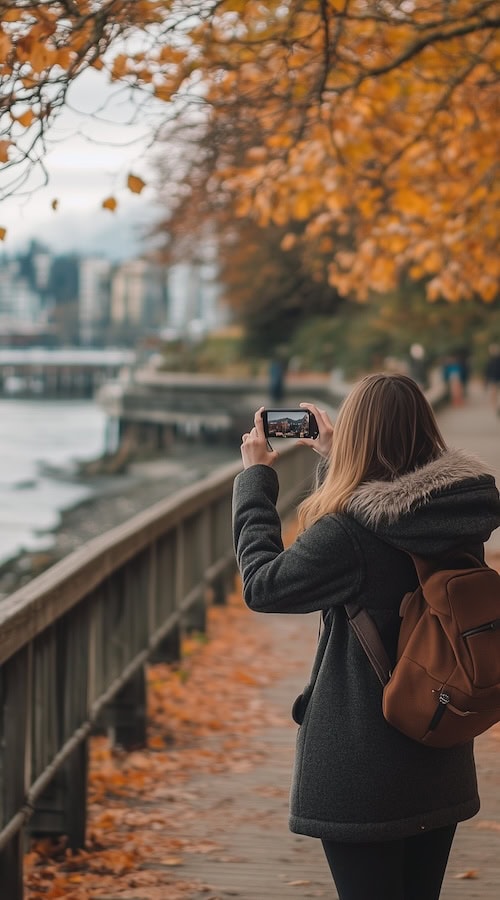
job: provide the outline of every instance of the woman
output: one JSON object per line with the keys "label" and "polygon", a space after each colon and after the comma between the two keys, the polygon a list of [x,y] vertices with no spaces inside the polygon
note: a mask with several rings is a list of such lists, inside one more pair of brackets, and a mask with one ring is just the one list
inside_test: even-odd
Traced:
{"label": "woman", "polygon": [[392,728],[382,716],[380,683],[348,622],[343,604],[355,600],[371,612],[390,656],[395,659],[401,598],[419,584],[409,552],[431,556],[461,546],[483,556],[483,543],[500,523],[500,501],[493,477],[485,473],[482,463],[461,451],[447,449],[427,400],[415,382],[407,376],[378,374],[365,377],[346,398],[333,427],[324,411],[311,404],[301,404],[316,414],[320,437],[302,441],[329,461],[322,483],[299,507],[300,537],[285,551],[276,506],[278,479],[272,467],[278,455],[266,442],[260,409],[251,432],[243,435],[241,448],[244,470],[236,479],[234,494],[234,536],[246,603],[253,611],[275,613],[308,613],[321,610],[323,626],[309,684],[294,704],[293,717],[300,726],[291,796],[290,830],[322,839],[340,900],[438,900],[457,823],[475,815],[479,807],[472,743],[448,750],[426,748]]}

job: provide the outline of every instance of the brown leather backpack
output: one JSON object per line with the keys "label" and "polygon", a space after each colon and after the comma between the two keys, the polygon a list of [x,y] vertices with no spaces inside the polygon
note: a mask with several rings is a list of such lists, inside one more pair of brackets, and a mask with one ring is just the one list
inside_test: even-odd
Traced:
{"label": "brown leather backpack", "polygon": [[349,620],[383,686],[383,714],[388,722],[411,738],[431,747],[447,748],[470,741],[500,720],[500,574],[470,554],[462,554],[456,559],[426,560],[411,554],[420,582],[416,590],[404,596],[400,609],[401,621],[396,664],[392,667],[375,624],[369,613],[355,603],[345,604]]}

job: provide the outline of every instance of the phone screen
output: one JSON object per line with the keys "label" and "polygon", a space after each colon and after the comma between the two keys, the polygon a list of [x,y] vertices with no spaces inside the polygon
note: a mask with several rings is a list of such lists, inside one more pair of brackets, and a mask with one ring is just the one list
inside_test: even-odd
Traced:
{"label": "phone screen", "polygon": [[264,426],[264,431],[267,438],[316,438],[318,435],[318,429],[316,420],[313,414],[307,410],[301,409],[284,409],[265,409],[262,414]]}

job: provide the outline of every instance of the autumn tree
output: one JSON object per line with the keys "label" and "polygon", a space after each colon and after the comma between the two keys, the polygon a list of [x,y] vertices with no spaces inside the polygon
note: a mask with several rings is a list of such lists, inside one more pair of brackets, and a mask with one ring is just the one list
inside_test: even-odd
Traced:
{"label": "autumn tree", "polygon": [[341,301],[336,291],[325,280],[315,281],[300,254],[289,253],[282,248],[284,229],[272,224],[262,229],[252,219],[245,218],[236,221],[231,227],[221,230],[219,237],[219,277],[223,290],[225,301],[245,330],[244,351],[254,356],[270,356],[278,348],[289,344],[293,336],[309,317],[320,314],[331,315],[337,311]]}
{"label": "autumn tree", "polygon": [[300,257],[312,272],[344,295],[367,299],[371,291],[389,292],[405,277],[425,282],[429,299],[479,297],[490,301],[497,295],[500,266],[496,250],[500,193],[498,174],[499,118],[498,68],[500,59],[498,3],[424,2],[410,8],[405,3],[333,2],[268,3],[220,3],[210,22],[196,32],[204,43],[203,85],[207,125],[198,156],[185,182],[199,194],[200,167],[206,171],[205,194],[213,209],[285,229],[281,248]]}
{"label": "autumn tree", "polygon": [[301,357],[305,369],[340,367],[350,377],[355,377],[358,372],[390,366],[390,359],[409,362],[410,346],[415,343],[421,344],[425,351],[426,366],[440,365],[446,357],[463,351],[467,352],[476,371],[483,372],[489,344],[500,339],[500,305],[497,301],[488,304],[461,299],[452,304],[443,299],[428,303],[420,285],[407,281],[395,291],[372,297],[370,303],[358,304],[346,301],[339,307],[334,316],[314,315],[299,325],[290,343],[290,353]]}
{"label": "autumn tree", "polygon": [[[174,148],[166,191],[169,208],[186,208],[186,198],[194,202],[203,183],[212,208],[284,229],[282,249],[298,255],[338,293],[365,299],[374,291],[392,290],[402,277],[425,280],[428,297],[493,299],[497,295],[500,266],[497,251],[499,198],[498,153],[500,124],[498,82],[500,5],[498,0],[283,0],[140,0],[133,2],[83,0],[37,3],[2,4],[2,91],[5,121],[0,153],[9,167],[44,150],[40,141],[71,80],[88,65],[105,66],[111,77],[141,92],[142,102],[165,100],[165,140]],[[141,34],[140,50],[126,44],[126,37]],[[22,128],[35,136],[23,144]]]}

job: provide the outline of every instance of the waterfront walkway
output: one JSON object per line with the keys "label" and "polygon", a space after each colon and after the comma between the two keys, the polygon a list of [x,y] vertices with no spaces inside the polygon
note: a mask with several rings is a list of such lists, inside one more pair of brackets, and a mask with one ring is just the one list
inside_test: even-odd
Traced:
{"label": "waterfront walkway", "polygon": [[[148,866],[137,866],[137,879],[116,877],[116,891],[85,892],[83,879],[78,896],[101,900],[176,900],[182,896],[192,900],[288,900],[321,897],[335,899],[336,894],[318,841],[290,834],[287,827],[288,792],[296,728],[289,717],[290,704],[306,683],[317,637],[317,616],[260,616],[244,611],[236,624],[235,651],[242,653],[238,678],[242,687],[241,721],[251,723],[253,716],[258,724],[243,737],[231,721],[225,722],[223,711],[217,728],[197,747],[223,762],[203,771],[196,765],[182,769],[185,780],[176,791],[170,788],[148,799],[138,797],[133,806],[135,828],[141,830],[141,819],[164,821],[165,808],[180,807],[174,831],[179,853],[165,850],[163,862],[149,864],[160,875],[155,888],[149,880],[141,881],[141,874]],[[459,827],[442,894],[442,900],[497,900],[500,895],[500,726],[477,740],[477,756],[482,806],[479,816]],[[438,417],[449,445],[461,446],[481,457],[500,479],[500,420],[492,411],[478,386],[462,408],[447,408]],[[267,672],[269,659],[276,656],[285,662],[283,675],[278,666],[271,666],[273,683],[259,684],[258,669]],[[158,826],[147,834],[155,854],[167,834],[167,827]],[[500,533],[488,546],[489,560],[500,564]],[[214,682],[206,671],[206,700],[213,703]],[[245,641],[251,650],[253,667],[247,667],[249,650],[244,650]],[[221,695],[222,710],[227,699]]]}

